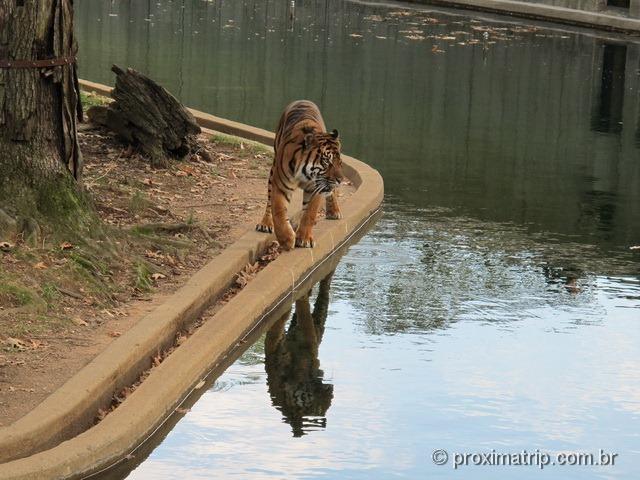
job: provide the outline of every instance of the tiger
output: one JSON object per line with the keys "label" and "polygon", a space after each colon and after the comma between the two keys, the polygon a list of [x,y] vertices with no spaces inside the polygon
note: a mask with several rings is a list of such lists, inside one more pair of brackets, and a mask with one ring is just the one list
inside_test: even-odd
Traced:
{"label": "tiger", "polygon": [[[263,218],[256,226],[257,231],[270,233],[274,231],[279,244],[287,251],[295,247],[313,248],[314,242],[312,231],[323,196],[326,200],[326,219],[341,219],[342,215],[338,202],[336,188],[344,179],[340,154],[341,144],[337,129],[327,133],[325,124],[319,109],[313,102],[306,100],[299,100],[288,105],[280,117],[274,141],[274,158],[268,181],[268,200]],[[295,188],[303,189],[303,213],[298,227],[295,232],[288,218],[288,206]]]}

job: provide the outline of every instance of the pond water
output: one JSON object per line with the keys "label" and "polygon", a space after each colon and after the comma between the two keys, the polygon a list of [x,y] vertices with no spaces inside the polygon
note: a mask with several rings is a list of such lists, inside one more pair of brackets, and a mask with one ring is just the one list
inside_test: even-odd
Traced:
{"label": "pond water", "polygon": [[[633,39],[480,15],[391,3],[305,0],[262,1],[124,1],[84,0],[76,5],[81,77],[112,84],[111,63],[131,66],[151,75],[191,107],[272,130],[284,105],[293,99],[310,98],[320,105],[329,129],[340,129],[345,151],[375,166],[385,178],[384,214],[375,227],[345,255],[331,279],[312,292],[310,304],[300,299],[292,327],[281,319],[214,383],[156,447],[110,478],[152,479],[181,478],[367,478],[637,478],[640,473],[640,252],[629,248],[640,243],[640,45]],[[452,468],[456,453],[551,454],[595,453],[617,454],[614,466],[505,466],[469,465]],[[432,453],[435,449],[447,449],[450,459],[445,466],[434,465]],[[318,315],[311,316],[317,297]]]}

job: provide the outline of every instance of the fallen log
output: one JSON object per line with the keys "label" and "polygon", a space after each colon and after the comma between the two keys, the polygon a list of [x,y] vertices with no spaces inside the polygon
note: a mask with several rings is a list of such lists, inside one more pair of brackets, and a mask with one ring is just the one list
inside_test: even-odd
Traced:
{"label": "fallen log", "polygon": [[102,125],[116,133],[122,140],[136,148],[155,166],[166,167],[171,158],[183,159],[188,155],[199,150],[196,137],[201,130],[192,114],[172,95],[163,87],[144,75],[131,68],[124,70],[114,64],[112,70],[116,75],[116,86],[112,92],[113,102],[103,106],[93,106],[86,113],[92,122]]}

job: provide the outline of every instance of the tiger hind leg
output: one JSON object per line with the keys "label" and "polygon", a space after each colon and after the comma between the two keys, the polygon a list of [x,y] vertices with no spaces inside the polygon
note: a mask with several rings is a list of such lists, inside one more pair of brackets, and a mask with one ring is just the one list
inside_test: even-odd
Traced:
{"label": "tiger hind leg", "polygon": [[256,230],[262,232],[268,233],[272,233],[274,227],[271,202],[272,202],[272,185],[273,167],[272,167],[268,183],[268,195],[266,208],[262,220],[256,226]]}
{"label": "tiger hind leg", "polygon": [[326,196],[326,218],[332,220],[341,219],[343,216],[339,207],[338,200],[337,190],[334,189],[330,196]]}

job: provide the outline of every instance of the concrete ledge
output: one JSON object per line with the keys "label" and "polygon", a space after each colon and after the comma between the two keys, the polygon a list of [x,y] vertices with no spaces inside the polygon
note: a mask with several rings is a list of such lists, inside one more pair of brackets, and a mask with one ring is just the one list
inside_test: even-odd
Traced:
{"label": "concrete ledge", "polygon": [[503,14],[532,19],[550,21],[572,25],[580,26],[627,33],[640,33],[640,19],[631,18],[599,12],[591,12],[583,10],[567,8],[549,5],[511,0],[407,0],[412,3],[443,6]]}
{"label": "concrete ledge", "polygon": [[[320,221],[313,232],[317,243],[315,249],[297,249],[282,255],[264,269],[239,293],[150,374],[129,398],[97,425],[82,432],[89,425],[98,407],[116,391],[133,381],[150,362],[150,357],[162,346],[170,343],[180,325],[200,314],[229,284],[237,272],[257,255],[274,236],[251,231],[198,272],[163,305],[148,315],[30,413],[10,426],[0,429],[0,459],[0,479],[78,478],[110,465],[127,454],[156,429],[204,376],[212,365],[220,362],[257,321],[284,298],[295,294],[303,278],[342,244],[379,209],[383,194],[383,182],[378,172],[358,160],[344,156],[346,174],[357,188],[356,192],[344,202],[342,221]],[[270,143],[273,133],[196,112],[196,118],[219,130]],[[82,82],[83,88],[107,95],[111,90],[104,86]]]}

